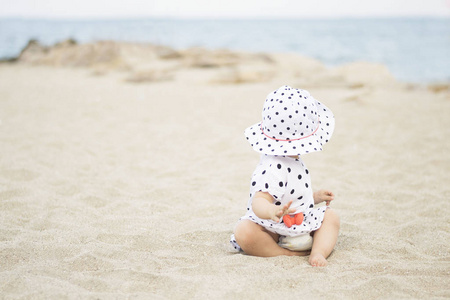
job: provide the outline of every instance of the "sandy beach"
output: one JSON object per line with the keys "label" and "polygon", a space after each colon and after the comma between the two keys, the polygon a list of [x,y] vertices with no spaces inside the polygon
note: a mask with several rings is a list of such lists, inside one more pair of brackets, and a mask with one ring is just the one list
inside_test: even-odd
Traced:
{"label": "sandy beach", "polygon": [[[295,54],[234,52],[226,50],[189,49],[180,51],[161,46],[104,42],[80,45],[70,41],[49,48],[32,42],[16,61],[0,63],[0,299],[205,299],[267,299],[294,297],[308,299],[450,299],[450,213],[448,201],[450,197],[450,89],[448,83],[431,85],[407,84],[396,81],[385,66],[362,62],[331,68],[315,60]],[[243,132],[246,127],[260,121],[263,102],[268,93],[284,84],[309,90],[315,98],[325,103],[336,115],[336,129],[332,139],[322,152],[305,155],[303,159],[311,172],[313,189],[327,188],[337,194],[332,206],[341,216],[340,236],[326,268],[312,268],[307,261],[308,257],[257,258],[235,252],[228,242],[237,220],[245,213],[251,175],[260,157],[245,141]]]}

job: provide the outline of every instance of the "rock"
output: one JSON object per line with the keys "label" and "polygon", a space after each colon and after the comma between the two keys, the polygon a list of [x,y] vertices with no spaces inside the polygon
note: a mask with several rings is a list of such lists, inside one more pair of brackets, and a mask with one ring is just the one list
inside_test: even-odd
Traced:
{"label": "rock", "polygon": [[225,49],[213,50],[209,50],[202,48],[192,48],[182,52],[184,66],[194,68],[218,68],[235,66],[248,63],[267,64],[273,64],[274,60],[267,54],[253,53],[243,53],[232,51]]}
{"label": "rock", "polygon": [[187,50],[182,53],[183,57],[184,64],[186,67],[201,68],[215,68],[227,66],[232,66],[237,64],[239,60],[238,55],[228,50],[208,50],[201,48],[192,48]]}
{"label": "rock", "polygon": [[154,50],[159,59],[178,59],[182,58],[182,55],[177,51],[169,47],[163,46],[156,46]]}
{"label": "rock", "polygon": [[428,90],[429,90],[435,93],[439,93],[450,92],[450,83],[435,83],[437,84],[432,84],[428,85]]}
{"label": "rock", "polygon": [[78,44],[76,40],[72,39],[68,39],[66,40],[65,40],[61,42],[55,44],[54,47],[61,47],[70,46],[74,46]]}
{"label": "rock", "polygon": [[32,40],[28,44],[23,50],[18,58],[18,62],[23,63],[39,64],[43,65],[60,66],[87,67],[91,67],[99,65],[108,66],[111,68],[119,68],[125,66],[120,56],[120,48],[117,43],[108,41],[84,44],[79,45],[73,40],[69,40],[56,44],[52,47],[44,47],[37,42]]}
{"label": "rock", "polygon": [[141,71],[135,72],[125,79],[125,81],[135,83],[141,83],[156,82],[172,80],[174,76],[173,75],[172,73],[166,70],[147,70],[145,71]]}
{"label": "rock", "polygon": [[40,44],[37,40],[31,39],[28,43],[22,50],[18,57],[17,56],[17,61],[29,63],[33,63],[37,62],[41,60],[48,54],[49,50],[49,48],[44,46]]}

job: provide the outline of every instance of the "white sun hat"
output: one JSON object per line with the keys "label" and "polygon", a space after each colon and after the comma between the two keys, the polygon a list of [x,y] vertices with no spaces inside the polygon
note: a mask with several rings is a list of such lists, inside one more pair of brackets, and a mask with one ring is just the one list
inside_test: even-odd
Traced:
{"label": "white sun hat", "polygon": [[322,146],[329,141],[333,133],[335,125],[335,119],[333,113],[323,104],[312,97],[308,91],[299,89],[292,88],[289,86],[283,86],[268,95],[265,101],[262,116],[262,121],[249,127],[245,131],[245,136],[255,151],[265,154],[272,155],[295,156],[322,150]]}

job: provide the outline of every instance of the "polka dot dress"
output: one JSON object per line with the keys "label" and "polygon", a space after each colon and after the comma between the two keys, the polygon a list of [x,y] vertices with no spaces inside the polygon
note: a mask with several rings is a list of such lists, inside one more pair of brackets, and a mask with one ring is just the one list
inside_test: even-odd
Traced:
{"label": "polka dot dress", "polygon": [[[252,177],[250,191],[250,199],[247,206],[247,213],[240,220],[249,220],[258,224],[270,231],[285,236],[296,236],[309,233],[321,227],[326,207],[314,207],[314,202],[309,173],[301,159],[296,159],[292,157],[322,150],[323,145],[329,141],[334,131],[335,121],[332,111],[322,103],[318,101],[306,90],[298,89],[285,85],[268,94],[265,100],[262,115],[262,121],[247,128],[244,133],[247,140],[254,150],[262,154],[261,160]],[[252,198],[258,191],[267,192],[272,196],[275,205],[283,205],[293,200],[291,207],[296,209],[296,213],[303,212],[305,221],[299,225],[293,225],[289,228],[282,222],[275,222],[271,220],[257,218],[252,209]],[[230,241],[234,248],[240,250],[233,234]]]}
{"label": "polka dot dress", "polygon": [[[247,213],[239,220],[249,220],[262,226],[269,231],[285,236],[296,236],[309,233],[320,228],[323,221],[326,206],[320,207],[315,207],[309,172],[300,158],[298,159],[286,156],[280,156],[262,155],[261,159],[252,176],[250,190],[250,197],[247,207]],[[305,217],[302,225],[294,225],[289,228],[281,221],[277,222],[270,220],[258,218],[252,210],[252,201],[253,197],[258,191],[267,192],[274,198],[274,205],[283,205],[293,200],[291,207],[296,209],[296,213],[302,212]],[[235,249],[239,250],[241,249],[232,235],[230,242]]]}

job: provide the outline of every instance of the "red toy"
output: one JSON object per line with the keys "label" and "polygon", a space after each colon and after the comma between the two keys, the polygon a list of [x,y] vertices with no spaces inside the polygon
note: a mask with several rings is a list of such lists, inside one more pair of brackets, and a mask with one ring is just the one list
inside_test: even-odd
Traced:
{"label": "red toy", "polygon": [[304,214],[302,213],[297,213],[299,214],[291,215],[284,215],[283,217],[283,221],[285,225],[289,228],[293,225],[301,225],[304,219]]}

